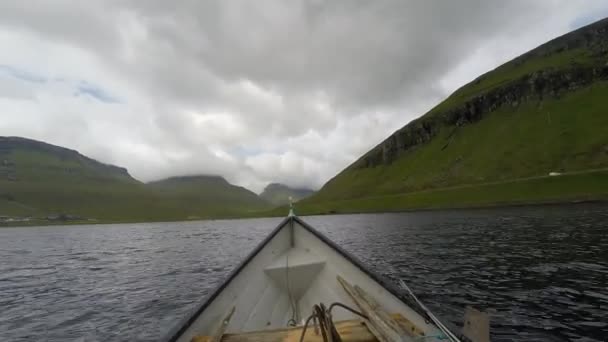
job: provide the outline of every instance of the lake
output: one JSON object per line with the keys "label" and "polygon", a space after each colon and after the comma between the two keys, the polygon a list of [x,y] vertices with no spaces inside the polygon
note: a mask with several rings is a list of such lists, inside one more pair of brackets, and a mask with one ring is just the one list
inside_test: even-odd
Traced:
{"label": "lake", "polygon": [[[532,341],[605,341],[608,336],[608,204],[581,204],[469,210],[435,211],[387,214],[345,215],[306,217],[302,218],[354,255],[376,272],[392,280],[403,279],[439,317],[461,327],[464,308],[469,305],[492,311],[492,341],[528,340]],[[200,221],[194,222],[35,227],[0,229],[0,341],[146,341],[162,339],[172,326],[198,303],[280,222],[280,218],[261,219]]]}

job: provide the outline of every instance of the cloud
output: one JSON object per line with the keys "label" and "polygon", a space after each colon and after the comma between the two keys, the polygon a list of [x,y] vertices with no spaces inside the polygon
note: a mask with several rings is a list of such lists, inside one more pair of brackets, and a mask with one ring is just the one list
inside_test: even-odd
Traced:
{"label": "cloud", "polygon": [[181,174],[220,174],[238,184],[260,191],[266,183],[279,181],[294,186],[318,187],[390,134],[475,77],[548,40],[596,18],[598,13],[608,13],[608,4],[600,0],[562,0],[490,2],[481,0],[443,1],[332,1],[316,0],[251,2],[247,1],[184,1],[177,3],[159,0],[110,2],[69,0],[24,2],[13,0],[0,2],[0,122],[0,135],[20,135],[70,147],[103,161],[127,167],[134,176],[145,181]]}
{"label": "cloud", "polygon": [[43,77],[30,72],[26,70],[22,70],[17,68],[6,65],[0,65],[0,74],[18,79],[23,81],[37,83],[45,83],[47,80]]}
{"label": "cloud", "polygon": [[74,96],[88,96],[96,100],[107,103],[118,103],[121,101],[115,97],[110,94],[105,90],[89,83],[85,81],[81,81],[76,88],[76,92],[75,92]]}

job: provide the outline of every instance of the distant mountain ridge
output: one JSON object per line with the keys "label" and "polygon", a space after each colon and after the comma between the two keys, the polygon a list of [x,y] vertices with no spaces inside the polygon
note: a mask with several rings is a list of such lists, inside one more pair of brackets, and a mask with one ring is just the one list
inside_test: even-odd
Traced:
{"label": "distant mountain ridge", "polygon": [[147,186],[153,189],[198,202],[207,206],[207,207],[227,204],[240,207],[245,207],[250,210],[267,208],[267,204],[257,195],[253,192],[245,188],[231,184],[222,176],[212,175],[190,175],[188,176],[176,176],[157,181],[147,183]]}
{"label": "distant mountain ridge", "polygon": [[193,182],[203,182],[220,183],[224,183],[228,184],[228,182],[223,176],[217,175],[186,175],[182,176],[173,176],[154,181],[147,182],[150,184],[163,184],[172,183],[177,184]]}
{"label": "distant mountain ridge", "polygon": [[302,188],[292,188],[283,184],[277,183],[271,183],[266,186],[262,193],[260,195],[261,198],[275,205],[284,205],[289,203],[290,196],[294,201],[298,201],[302,199],[306,198],[312,195],[315,191],[310,189]]}
{"label": "distant mountain ridge", "polygon": [[[136,181],[128,172],[126,168],[100,162],[96,160],[83,155],[77,151],[70,149],[50,144],[40,141],[19,137],[4,137],[0,136],[0,162],[6,166],[10,163],[11,154],[13,158],[15,153],[31,153],[36,152],[46,154],[55,158],[59,161],[70,161],[75,163],[79,166],[90,172],[97,172],[99,176],[104,177],[110,176],[128,179]],[[64,170],[69,173],[69,167]],[[2,177],[2,173],[0,173],[0,178]],[[58,168],[56,171],[60,171]]]}

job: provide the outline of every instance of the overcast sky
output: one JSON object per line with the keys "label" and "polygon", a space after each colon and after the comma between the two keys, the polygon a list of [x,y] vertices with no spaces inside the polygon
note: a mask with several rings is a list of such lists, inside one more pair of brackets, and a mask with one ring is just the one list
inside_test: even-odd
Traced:
{"label": "overcast sky", "polygon": [[127,167],[133,176],[145,182],[173,175],[200,174],[221,174],[230,181],[259,192],[269,181],[317,188],[380,141],[477,76],[550,39],[608,15],[608,0],[489,0],[301,1],[201,1],[197,0],[165,1],[1,0],[0,13],[0,135],[21,136],[72,148],[101,161]]}

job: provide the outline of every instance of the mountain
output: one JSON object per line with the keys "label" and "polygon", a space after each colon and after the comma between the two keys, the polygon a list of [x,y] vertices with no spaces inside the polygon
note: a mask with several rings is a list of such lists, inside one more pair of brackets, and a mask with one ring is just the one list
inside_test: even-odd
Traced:
{"label": "mountain", "polygon": [[35,216],[42,216],[62,214],[91,217],[116,217],[125,215],[127,210],[133,209],[129,199],[137,199],[137,203],[147,195],[142,184],[130,176],[126,169],[102,163],[82,155],[76,151],[38,141],[16,137],[0,137],[0,215]]}
{"label": "mountain", "polygon": [[283,184],[277,183],[272,183],[265,187],[265,188],[260,195],[261,198],[274,205],[282,205],[289,204],[289,198],[291,197],[293,200],[295,202],[310,196],[314,194],[314,190],[307,189],[303,188],[291,188]]}
{"label": "mountain", "polygon": [[183,206],[204,206],[208,210],[212,209],[215,212],[227,212],[253,211],[267,208],[268,204],[261,199],[254,193],[243,187],[233,185],[228,182],[221,176],[197,175],[191,176],[173,177],[153,182],[148,183],[147,187],[154,190],[175,201],[182,203]]}
{"label": "mountain", "polygon": [[34,140],[18,137],[0,137],[0,180],[13,181],[36,181],[61,180],[67,177],[72,181],[93,181],[97,182],[114,180],[119,181],[138,182],[129,175],[127,169],[102,163],[82,155],[76,151]]}
{"label": "mountain", "polygon": [[481,76],[459,89],[427,113],[398,130],[332,179],[315,195],[303,201],[309,212],[333,212],[397,210],[426,207],[452,207],[525,202],[539,202],[603,198],[608,197],[608,101],[608,18],[553,40]]}
{"label": "mountain", "polygon": [[16,137],[0,137],[0,216],[24,216],[57,218],[94,219],[101,221],[142,221],[181,220],[191,218],[226,217],[238,216],[269,206],[255,194],[243,188],[232,185],[222,178],[213,176],[177,177],[145,184],[131,177],[126,169],[102,163],[82,155],[76,151],[38,141]]}

